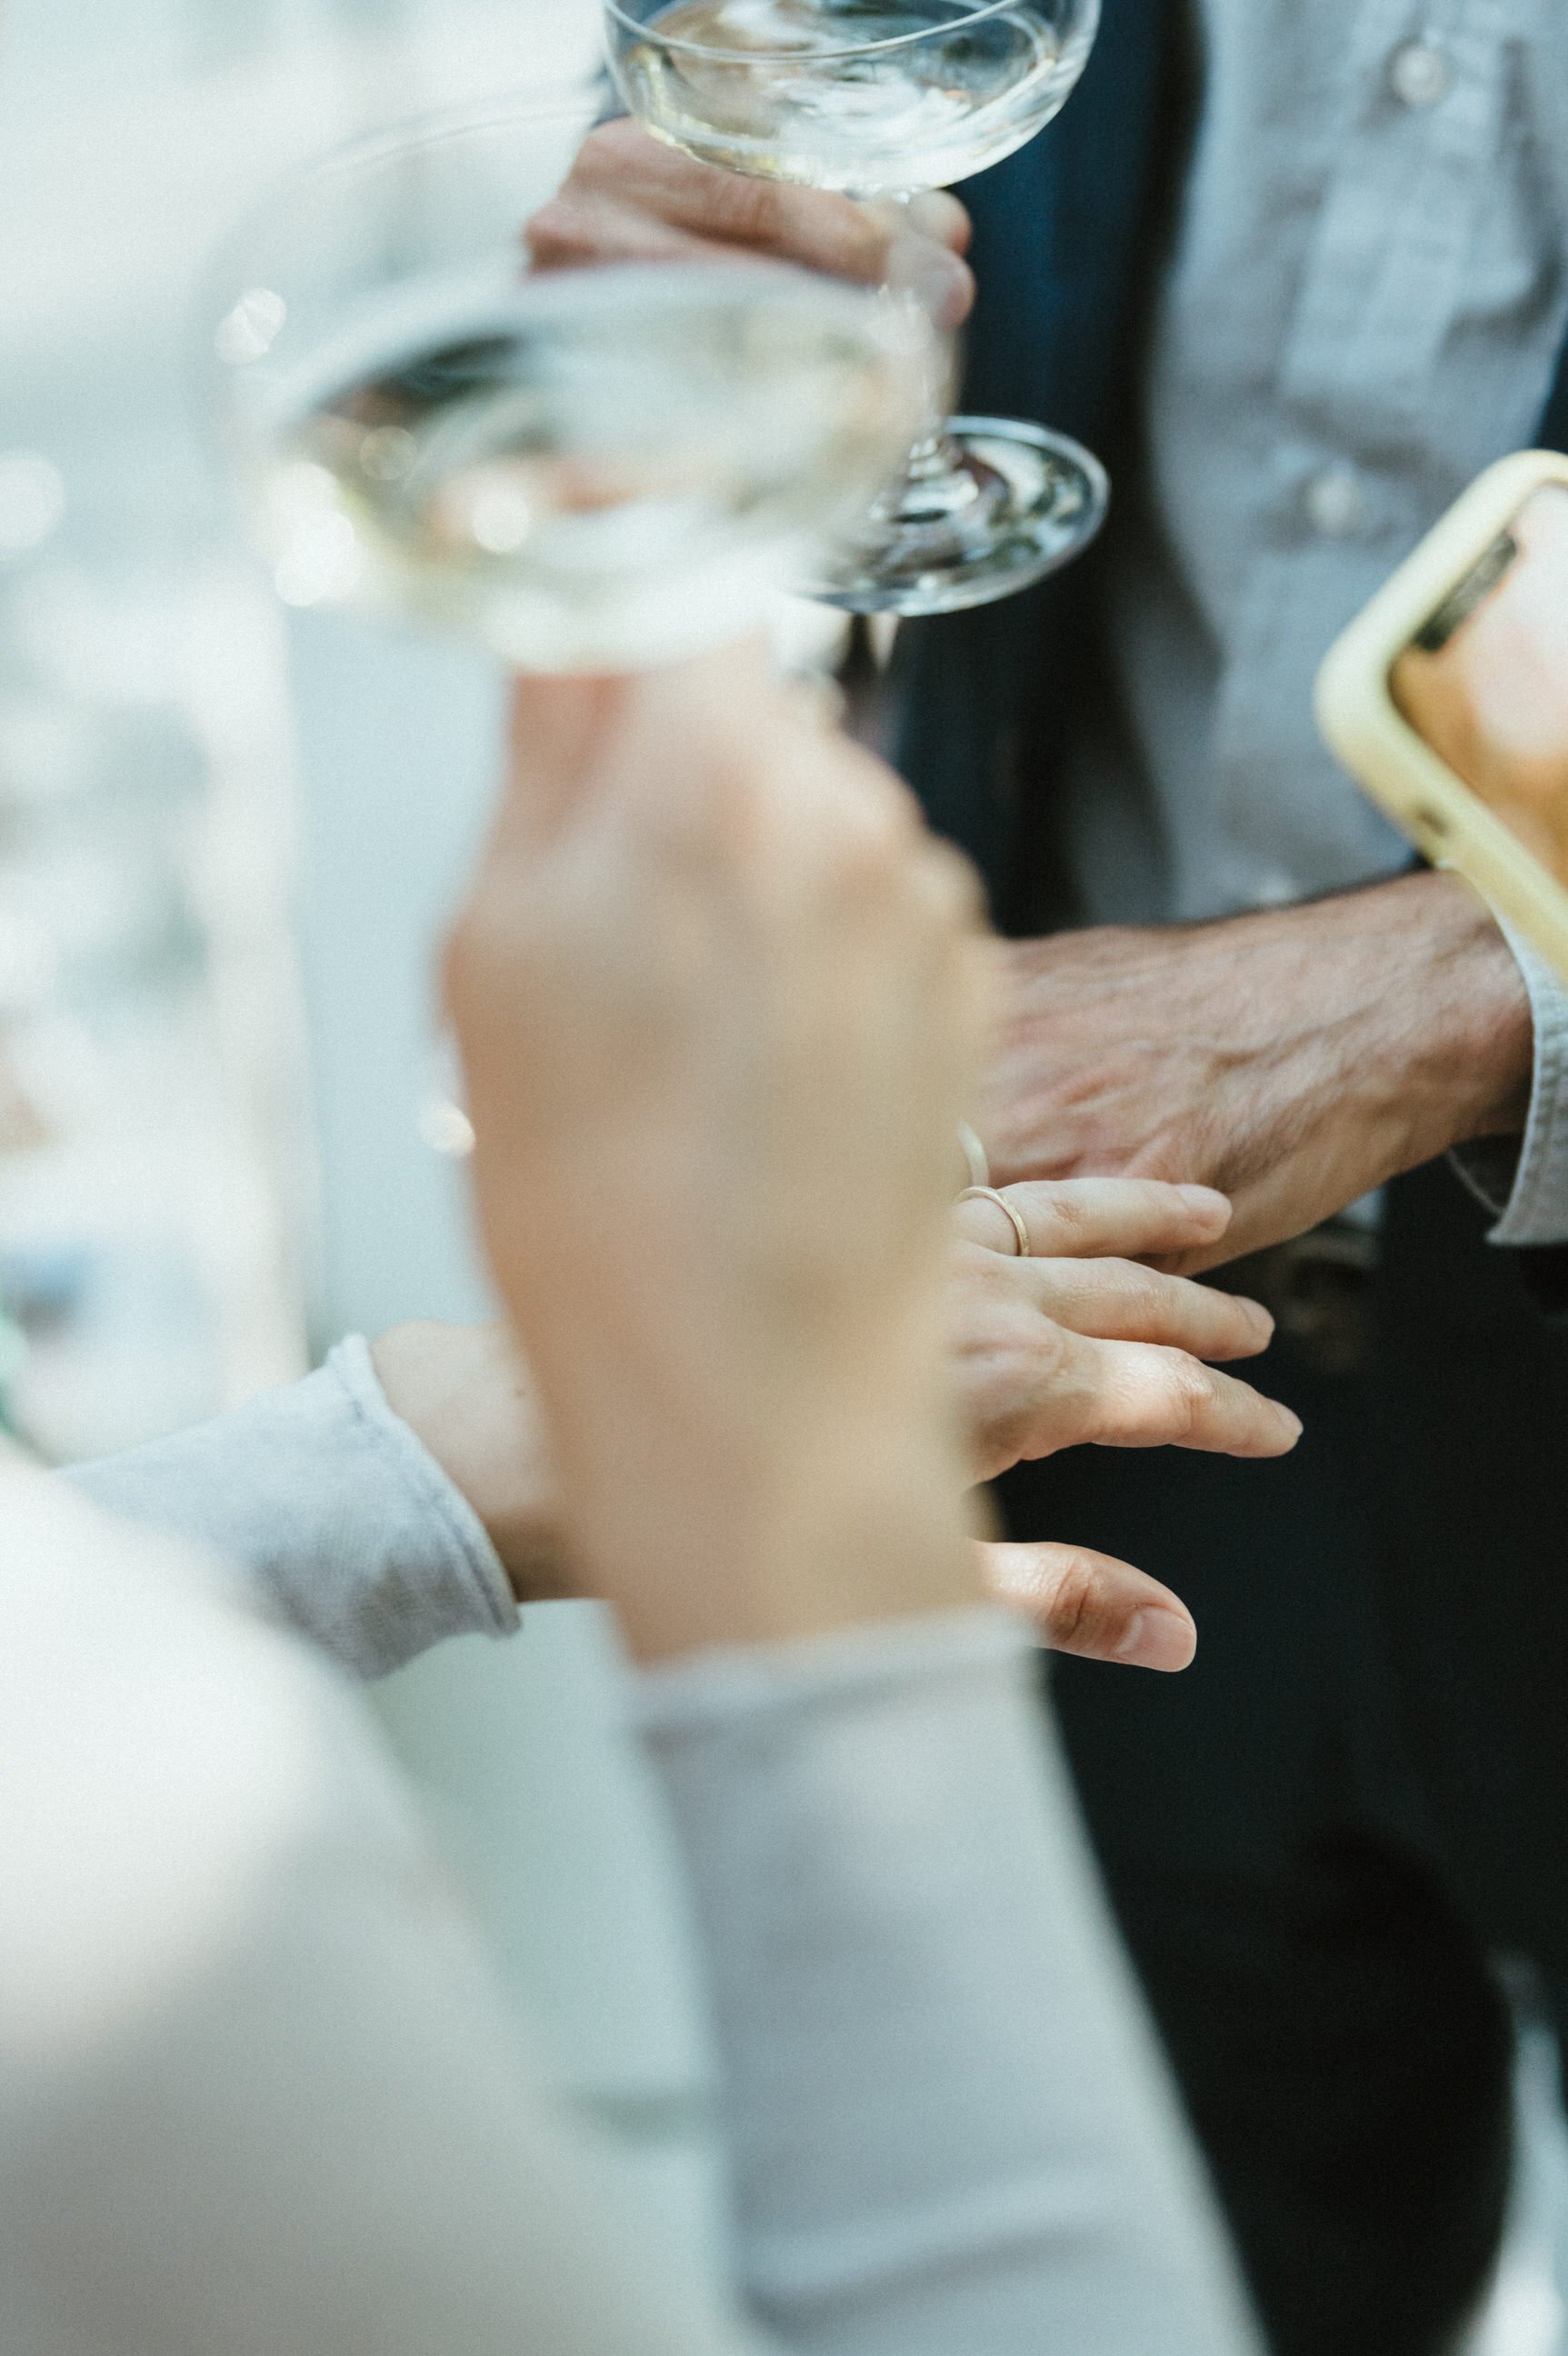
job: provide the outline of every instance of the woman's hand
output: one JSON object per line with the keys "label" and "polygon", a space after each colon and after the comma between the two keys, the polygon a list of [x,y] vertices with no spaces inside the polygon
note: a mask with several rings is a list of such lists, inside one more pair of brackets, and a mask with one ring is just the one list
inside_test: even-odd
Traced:
{"label": "woman's hand", "polygon": [[[961,1426],[968,1436],[975,1481],[1075,1445],[1178,1445],[1253,1457],[1285,1453],[1300,1429],[1293,1414],[1203,1363],[1252,1356],[1267,1346],[1273,1323],[1259,1305],[1211,1288],[1158,1275],[1137,1257],[1198,1248],[1222,1236],[1230,1205],[1210,1189],[1112,1180],[1031,1183],[1005,1190],[1028,1226],[1036,1256],[1020,1260],[1011,1226],[988,1204],[966,1201],[952,1211],[949,1343]],[[556,1496],[537,1398],[514,1340],[504,1324],[472,1327],[427,1322],[393,1328],[371,1346],[390,1406],[416,1433],[480,1515],[521,1601],[569,1593]]]}
{"label": "woman's hand", "polygon": [[534,1385],[509,1329],[503,1323],[474,1326],[424,1321],[391,1329],[370,1345],[372,1363],[390,1408],[413,1431],[479,1517],[520,1603],[538,1601],[578,1593],[567,1563],[557,1491]]}
{"label": "woman's hand", "polygon": [[[409,1425],[479,1515],[520,1602],[529,1604],[583,1592],[570,1561],[537,1399],[512,1335],[503,1324],[469,1327],[427,1322],[394,1328],[371,1344],[372,1358],[391,1408]],[[979,1587],[1031,1620],[1043,1646],[1124,1665],[1176,1671],[1190,1664],[1197,1631],[1180,1599],[1132,1566],[1069,1544],[984,1545],[975,1554]],[[954,1290],[961,1304],[958,1370],[979,1451],[993,1451],[995,1470],[1013,1461],[1011,1430],[1026,1453],[1069,1444],[1047,1375],[1076,1340],[1041,1315],[1018,1279],[1024,1271],[977,1243],[960,1239]],[[1132,1420],[1148,1414],[1144,1393],[1116,1382],[1114,1354],[1108,1354],[1090,1436],[1108,1444],[1132,1444]],[[1193,1212],[1178,1203],[1148,1230],[1159,1236],[1213,1229],[1224,1198],[1209,1197]],[[1110,1296],[1094,1312],[1100,1323],[1115,1323],[1123,1301],[1116,1263],[1077,1260],[1070,1265],[1090,1281],[1110,1277]],[[969,1262],[993,1262],[997,1281],[964,1280]],[[1007,1387],[1010,1378],[1028,1384],[1027,1404]],[[1091,1212],[1078,1232],[1082,1242],[1098,1230]],[[1147,1374],[1148,1397],[1159,1397],[1158,1367]],[[1156,1195],[1178,1191],[1139,1186],[1129,1193]]]}
{"label": "woman's hand", "polygon": [[447,956],[447,991],[468,1075],[479,1219],[490,1263],[539,1384],[570,1550],[585,1585],[617,1603],[634,1648],[647,1654],[796,1633],[961,1602],[973,1591],[958,1499],[965,1472],[944,1371],[947,1183],[953,1125],[973,1082],[988,957],[970,872],[925,833],[910,798],[879,763],[821,727],[748,651],[639,679],[528,681],[516,693],[510,782],[497,830]]}
{"label": "woman's hand", "polygon": [[[968,1476],[943,1345],[957,1296],[960,1385],[982,1472],[1069,1444],[1175,1442],[1267,1455],[1294,1443],[1295,1419],[1202,1363],[1262,1349],[1270,1331],[1261,1310],[1136,1264],[1219,1237],[1229,1207],[1207,1191],[1101,1181],[1014,1189],[1035,1257],[1011,1259],[1012,1226],[991,1204],[944,1205],[954,1118],[971,1086],[990,956],[967,870],[925,835],[909,799],[879,763],[831,734],[750,655],[719,658],[640,680],[530,681],[516,692],[511,782],[492,843],[448,953],[447,980],[478,1137],[475,1173],[485,1245],[537,1382],[570,1577],[542,1575],[533,1438],[526,1436],[527,1478],[496,1483],[489,1520],[519,1581],[607,1596],[642,1654],[813,1630],[961,1601],[974,1587],[956,1502]],[[1192,1627],[1178,1601],[1134,1569],[1067,1547],[989,1550],[987,1578],[1065,1648],[1170,1667],[1191,1656]],[[448,1466],[488,1429],[425,1374],[422,1404]],[[521,1402],[513,1396],[489,1438],[509,1446]],[[470,1494],[491,1477],[467,1463]]]}
{"label": "woman's hand", "polygon": [[1114,1665],[1168,1673],[1186,1669],[1197,1654],[1197,1629],[1183,1602],[1170,1590],[1131,1565],[1085,1548],[1054,1541],[1026,1544],[981,1544],[977,1549],[981,1585],[996,1600],[1031,1620],[1043,1647]]}
{"label": "woman's hand", "polygon": [[963,1424],[971,1436],[974,1478],[983,1480],[1072,1445],[1173,1445],[1249,1457],[1279,1456],[1294,1447],[1302,1429],[1294,1414],[1211,1365],[1257,1355],[1269,1345],[1273,1322],[1256,1302],[1156,1271],[1144,1260],[1212,1247],[1223,1234],[1230,1215],[1227,1199],[1208,1189],[1136,1180],[1092,1179],[1015,1185],[1005,1194],[1028,1228],[1032,1257],[1020,1258],[1012,1225],[995,1205],[980,1198],[961,1203],[952,1215],[957,1237],[950,1293],[950,1336]]}

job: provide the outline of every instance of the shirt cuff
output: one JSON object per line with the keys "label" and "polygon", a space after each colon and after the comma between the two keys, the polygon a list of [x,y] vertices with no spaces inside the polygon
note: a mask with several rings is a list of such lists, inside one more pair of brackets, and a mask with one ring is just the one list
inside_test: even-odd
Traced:
{"label": "shirt cuff", "polygon": [[678,1749],[683,1742],[757,1727],[765,1719],[788,1719],[842,1709],[857,1710],[876,1698],[974,1676],[989,1676],[1019,1661],[1037,1664],[1038,1638],[1019,1616],[996,1606],[975,1606],[947,1612],[920,1614],[794,1641],[714,1647],[635,1674],[628,1708],[635,1730],[655,1748]]}
{"label": "shirt cuff", "polygon": [[1103,1909],[1060,1757],[1048,1736],[1033,1632],[1004,1611],[977,1608],[880,1623],[800,1644],[713,1650],[641,1675],[632,1704],[666,1799],[703,1939],[729,2179],[735,2272],[748,2308],[789,2349],[1015,2351],[1043,2347],[1208,2356],[1256,2348],[1175,2105]]}
{"label": "shirt cuff", "polygon": [[240,1565],[258,1599],[362,1678],[384,1676],[449,1636],[475,1632],[499,1637],[516,1631],[520,1612],[498,1556],[472,1507],[385,1398],[364,1339],[355,1336],[338,1345],[320,1372],[184,1433],[69,1472],[64,1477],[107,1511],[199,1544]]}
{"label": "shirt cuff", "polygon": [[1498,1245],[1526,1247],[1568,1242],[1568,990],[1552,967],[1501,916],[1498,922],[1519,965],[1529,992],[1533,1025],[1533,1066],[1530,1105],[1523,1140],[1487,1139],[1455,1150],[1453,1158],[1461,1176],[1487,1208],[1498,1215],[1487,1239]]}

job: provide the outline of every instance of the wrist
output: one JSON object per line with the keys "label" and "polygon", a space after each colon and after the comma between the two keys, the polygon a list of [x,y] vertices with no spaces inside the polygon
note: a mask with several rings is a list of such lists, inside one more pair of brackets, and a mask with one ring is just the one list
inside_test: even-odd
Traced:
{"label": "wrist", "polygon": [[1402,897],[1401,914],[1417,913],[1410,934],[1412,972],[1401,986],[1394,1027],[1408,1035],[1395,1043],[1404,1065],[1412,1136],[1407,1166],[1481,1138],[1516,1133],[1526,1125],[1532,1083],[1533,1024],[1529,991],[1518,962],[1490,912],[1467,885],[1451,874],[1434,873],[1403,879],[1393,888]]}
{"label": "wrist", "polygon": [[478,1515],[520,1603],[570,1592],[564,1568],[557,1499],[540,1425],[518,1355],[503,1326],[465,1327],[425,1322],[394,1328],[370,1344],[372,1364],[391,1410],[407,1426]]}
{"label": "wrist", "polygon": [[977,1595],[964,1472],[956,1442],[945,1429],[911,1428],[886,1437],[857,1425],[854,1443],[794,1450],[761,1468],[754,1462],[663,1463],[661,1477],[627,1481],[624,1493],[637,1503],[635,1525],[611,1524],[590,1510],[574,1520],[586,1586],[614,1605],[631,1656],[646,1664],[714,1647],[788,1642],[873,1622],[966,1607]]}

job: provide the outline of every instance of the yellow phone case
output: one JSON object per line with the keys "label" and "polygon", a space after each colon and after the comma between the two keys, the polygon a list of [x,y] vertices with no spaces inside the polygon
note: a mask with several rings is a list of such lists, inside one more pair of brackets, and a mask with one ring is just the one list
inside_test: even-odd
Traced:
{"label": "yellow phone case", "polygon": [[1416,734],[1393,702],[1389,681],[1393,663],[1517,516],[1533,491],[1546,484],[1568,485],[1568,455],[1539,451],[1509,455],[1477,478],[1331,648],[1319,670],[1314,699],[1317,723],[1326,743],[1360,786],[1433,864],[1462,875],[1497,914],[1509,918],[1568,981],[1568,893],[1463,781]]}

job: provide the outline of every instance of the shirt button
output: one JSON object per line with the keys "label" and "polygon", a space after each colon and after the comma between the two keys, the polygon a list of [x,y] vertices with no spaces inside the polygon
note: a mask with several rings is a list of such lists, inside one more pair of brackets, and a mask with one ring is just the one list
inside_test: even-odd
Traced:
{"label": "shirt button", "polygon": [[1389,81],[1395,97],[1409,109],[1422,111],[1437,106],[1447,94],[1453,79],[1450,62],[1443,50],[1429,41],[1412,40],[1395,49],[1389,63]]}
{"label": "shirt button", "polygon": [[1344,539],[1355,533],[1365,520],[1366,498],[1356,469],[1343,461],[1329,466],[1309,479],[1303,491],[1303,503],[1306,516],[1316,530],[1326,539]]}
{"label": "shirt button", "polygon": [[1294,878],[1283,869],[1267,868],[1257,876],[1246,895],[1248,905],[1258,912],[1293,905],[1301,896]]}

